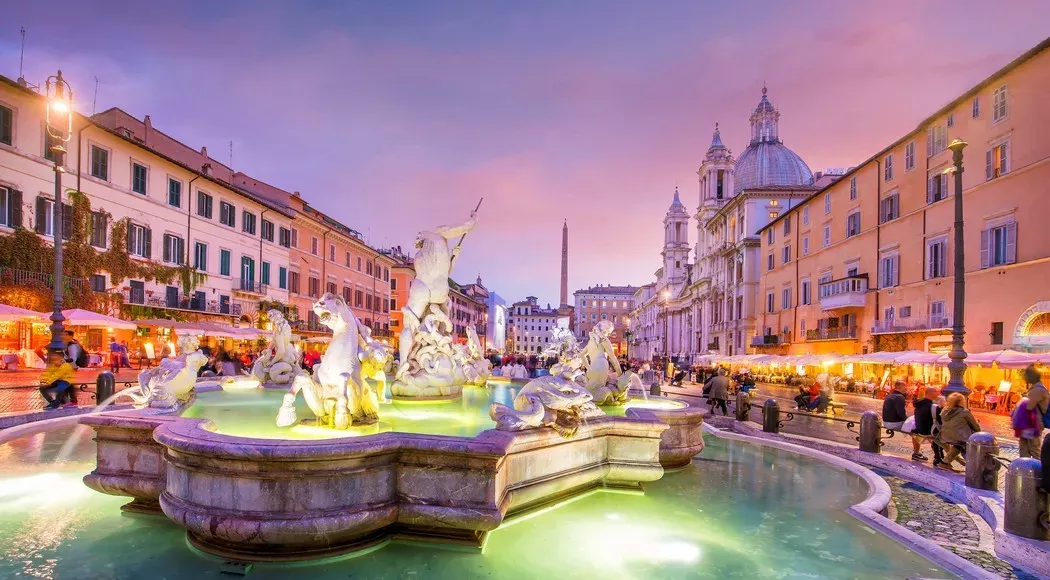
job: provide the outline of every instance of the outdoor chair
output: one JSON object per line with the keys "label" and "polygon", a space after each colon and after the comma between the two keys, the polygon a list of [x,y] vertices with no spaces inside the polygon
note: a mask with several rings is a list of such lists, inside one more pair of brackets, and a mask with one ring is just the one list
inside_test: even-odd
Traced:
{"label": "outdoor chair", "polygon": [[17,354],[11,353],[0,355],[0,361],[2,361],[4,370],[14,371],[18,370],[19,366],[19,360]]}

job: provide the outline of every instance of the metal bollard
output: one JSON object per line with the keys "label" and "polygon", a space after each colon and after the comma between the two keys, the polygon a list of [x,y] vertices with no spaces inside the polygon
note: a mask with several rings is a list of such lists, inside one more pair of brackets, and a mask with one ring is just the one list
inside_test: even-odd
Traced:
{"label": "metal bollard", "polygon": [[1047,495],[1039,491],[1041,475],[1041,462],[1033,458],[1020,458],[1012,462],[1007,470],[1004,509],[1004,530],[1008,533],[1018,536],[1038,540],[1050,540],[1050,528],[1047,524],[1047,515],[1050,508]]}
{"label": "metal bollard", "polygon": [[778,402],[774,399],[770,397],[763,405],[763,431],[769,433],[779,433],[780,427],[780,411]]}
{"label": "metal bollard", "polygon": [[745,391],[738,390],[736,397],[735,417],[737,421],[745,421],[749,420],[750,407],[751,407],[749,394]]}
{"label": "metal bollard", "polygon": [[661,396],[660,382],[654,382],[650,387],[649,392],[650,396]]}
{"label": "metal bollard", "polygon": [[114,395],[115,391],[115,380],[114,376],[111,372],[105,371],[99,374],[96,380],[96,404],[99,405]]}
{"label": "metal bollard", "polygon": [[872,453],[880,453],[882,444],[882,422],[878,413],[874,411],[867,411],[862,414],[860,419],[859,444],[859,450]]}
{"label": "metal bollard", "polygon": [[967,442],[965,485],[970,488],[997,491],[998,489],[998,472],[1000,465],[993,457],[999,455],[999,447],[994,435],[986,432],[976,432],[970,436]]}

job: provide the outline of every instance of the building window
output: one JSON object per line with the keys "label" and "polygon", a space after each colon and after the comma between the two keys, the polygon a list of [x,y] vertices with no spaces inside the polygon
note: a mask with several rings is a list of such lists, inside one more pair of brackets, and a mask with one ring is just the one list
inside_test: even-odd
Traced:
{"label": "building window", "polygon": [[993,94],[993,123],[999,122],[1007,117],[1007,87],[1004,85],[995,90]]}
{"label": "building window", "polygon": [[284,266],[280,266],[278,270],[278,287],[283,290],[287,288],[288,270]]}
{"label": "building window", "polygon": [[790,215],[785,217],[785,219],[783,222],[783,234],[786,236],[790,234],[791,230],[791,219]]}
{"label": "building window", "polygon": [[366,274],[370,276],[372,275],[373,271],[373,265],[371,261],[367,262],[366,263]]}
{"label": "building window", "polygon": [[132,191],[146,196],[147,190],[147,167],[137,163],[132,163]]}
{"label": "building window", "polygon": [[884,180],[888,182],[893,179],[893,158],[892,154],[885,156],[884,163]]}
{"label": "building window", "polygon": [[260,283],[268,286],[271,282],[271,263],[263,261],[260,268]]}
{"label": "building window", "polygon": [[1004,336],[1004,322],[992,322],[990,334],[991,344],[996,345],[1002,345]]}
{"label": "building window", "polygon": [[298,231],[295,227],[290,230],[290,247],[298,248]]}
{"label": "building window", "polygon": [[773,245],[775,237],[774,235],[774,231],[771,227],[767,232],[767,243],[771,245],[772,243]]}
{"label": "building window", "polygon": [[896,254],[889,254],[880,258],[879,267],[879,284],[880,288],[887,288],[897,286],[899,282],[899,256]]}
{"label": "building window", "polygon": [[905,152],[905,170],[909,171],[915,168],[915,142],[911,141],[906,145]]}
{"label": "building window", "polygon": [[274,223],[265,219],[261,219],[261,235],[262,239],[270,242],[274,242]]}
{"label": "building window", "polygon": [[947,147],[947,128],[943,125],[930,126],[927,130],[927,156],[930,157],[943,152]]}
{"label": "building window", "polygon": [[127,228],[127,250],[130,255],[151,259],[151,229],[137,224],[129,224]]}
{"label": "building window", "polygon": [[1017,225],[1015,221],[1003,225],[987,229],[981,231],[981,268],[987,268],[993,266],[1012,264],[1016,262],[1016,235]]}
{"label": "building window", "polygon": [[826,192],[824,196],[824,212],[826,216],[831,213],[831,192]]}
{"label": "building window", "polygon": [[284,227],[279,227],[279,236],[278,240],[280,246],[287,248],[291,247],[291,230]]}
{"label": "building window", "polygon": [[242,231],[250,235],[255,235],[256,231],[256,215],[243,209],[242,212]]}
{"label": "building window", "polygon": [[222,249],[220,251],[220,275],[225,276],[230,276],[231,272],[231,267],[232,255],[230,250]]}
{"label": "building window", "polygon": [[363,267],[362,264],[362,257],[358,255],[356,262],[356,270],[360,272],[360,270],[361,272]]}
{"label": "building window", "polygon": [[791,249],[789,245],[782,248],[782,263],[785,264],[789,262],[791,258]]}
{"label": "building window", "polygon": [[314,277],[308,277],[308,296],[312,298],[317,298],[319,295],[320,282],[318,278]]}
{"label": "building window", "polygon": [[1008,144],[1004,142],[994,147],[986,152],[986,179],[989,180],[999,177],[1008,172]]}
{"label": "building window", "polygon": [[769,218],[772,220],[774,220],[778,218],[779,216],[779,212],[769,212]]}
{"label": "building window", "polygon": [[847,215],[846,232],[846,237],[848,238],[856,235],[860,233],[860,212],[858,211]]}
{"label": "building window", "polygon": [[109,151],[95,145],[90,146],[90,161],[91,165],[90,170],[91,175],[96,178],[108,181],[108,159]]}
{"label": "building window", "polygon": [[169,234],[164,234],[163,239],[164,246],[163,249],[163,261],[169,263],[182,265],[184,260],[184,240],[180,237]]}
{"label": "building window", "polygon": [[336,247],[334,244],[330,244],[329,258],[329,262],[330,261],[334,263],[336,260]]}
{"label": "building window", "polygon": [[0,105],[0,142],[10,146],[13,144],[13,111],[6,107]]}
{"label": "building window", "polygon": [[911,318],[911,310],[912,310],[911,306],[902,306],[899,310],[899,318]]}
{"label": "building window", "polygon": [[[169,206],[177,207],[181,207],[181,195],[182,183],[179,181],[169,177],[168,182],[167,198]],[[200,202],[198,199],[198,213],[200,213]],[[210,216],[210,204],[208,210]]]}
{"label": "building window", "polygon": [[927,203],[933,203],[947,198],[948,194],[948,179],[949,175],[946,173],[938,173],[928,177],[927,190]]}
{"label": "building window", "polygon": [[811,304],[811,283],[808,278],[802,280],[800,284],[800,296],[801,304],[806,305]]}
{"label": "building window", "polygon": [[44,158],[52,162],[56,161],[56,153],[54,148],[58,146],[64,146],[64,142],[61,140],[51,136],[49,132],[47,132],[45,126],[44,135]]}
{"label": "building window", "polygon": [[106,292],[106,275],[95,274],[90,277],[91,290],[95,292]]}
{"label": "building window", "polygon": [[857,200],[857,179],[855,175],[850,178],[850,192],[849,196],[850,200]]}
{"label": "building window", "polygon": [[235,219],[236,213],[234,206],[224,201],[220,201],[220,223],[229,227],[235,227],[236,217]]}
{"label": "building window", "polygon": [[300,274],[297,272],[288,272],[288,289],[290,293],[295,294],[300,294]]}
{"label": "building window", "polygon": [[831,230],[830,225],[825,225],[823,229],[823,238],[822,243],[824,248],[830,246],[831,240]]}
{"label": "building window", "polygon": [[899,217],[899,193],[895,193],[883,199],[880,204],[880,223],[885,223]]}
{"label": "building window", "polygon": [[106,214],[102,212],[92,212],[90,218],[91,222],[90,245],[97,248],[106,248],[108,244],[107,241],[108,236],[107,219]]}
{"label": "building window", "polygon": [[979,96],[974,96],[972,103],[972,118],[978,118],[980,114],[980,103]]}
{"label": "building window", "polygon": [[927,279],[937,278],[947,276],[947,241],[942,239],[941,240],[931,241],[927,243]]}
{"label": "building window", "polygon": [[950,324],[946,311],[946,305],[945,301],[934,301],[929,304],[929,324],[931,328],[947,328]]}
{"label": "building window", "polygon": [[319,240],[315,237],[311,237],[311,253],[316,256],[318,255],[319,251]]}
{"label": "building window", "polygon": [[807,256],[809,253],[809,240],[808,236],[802,238],[802,256]]}
{"label": "building window", "polygon": [[947,118],[946,125],[950,128],[954,126],[954,114],[949,114]]}
{"label": "building window", "polygon": [[350,268],[351,268],[352,262],[352,256],[350,252],[346,250],[345,255],[345,267]]}
{"label": "building window", "polygon": [[772,313],[775,309],[774,296],[774,292],[767,292],[767,313]]}
{"label": "building window", "polygon": [[769,253],[767,257],[767,270],[772,270],[774,267],[774,257],[773,253]]}
{"label": "building window", "polygon": [[202,191],[198,190],[197,201],[197,212],[198,216],[208,219],[212,218],[212,209],[213,200],[212,196]]}
{"label": "building window", "polygon": [[194,268],[202,272],[207,272],[208,262],[208,249],[206,244],[201,242],[195,242],[194,251]]}
{"label": "building window", "polygon": [[782,309],[787,310],[790,306],[790,288],[783,288],[782,291],[782,301],[781,299]]}
{"label": "building window", "polygon": [[802,207],[802,225],[809,225],[809,205]]}

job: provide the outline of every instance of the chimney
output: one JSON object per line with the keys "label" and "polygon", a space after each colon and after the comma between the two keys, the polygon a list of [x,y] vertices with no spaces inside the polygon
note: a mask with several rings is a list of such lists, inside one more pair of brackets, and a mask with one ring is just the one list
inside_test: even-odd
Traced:
{"label": "chimney", "polygon": [[816,181],[820,180],[823,175],[823,172],[819,171],[815,173],[814,177],[814,181]]}
{"label": "chimney", "polygon": [[149,138],[152,131],[152,125],[150,115],[145,115],[144,120],[144,136],[143,141],[145,145],[149,146]]}
{"label": "chimney", "polygon": [[205,162],[209,161],[209,158],[206,146],[202,146],[200,152]]}

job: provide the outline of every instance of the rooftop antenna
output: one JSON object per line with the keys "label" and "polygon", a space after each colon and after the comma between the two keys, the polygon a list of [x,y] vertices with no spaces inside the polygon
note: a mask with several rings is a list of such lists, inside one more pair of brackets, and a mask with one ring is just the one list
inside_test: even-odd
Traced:
{"label": "rooftop antenna", "polygon": [[96,75],[95,80],[95,84],[93,100],[92,105],[92,116],[94,116],[96,111],[97,98],[100,82],[98,77]]}
{"label": "rooftop antenna", "polygon": [[229,142],[229,167],[232,174],[233,172],[233,142],[231,139]]}
{"label": "rooftop antenna", "polygon": [[21,43],[20,56],[19,79],[24,79],[23,73],[24,63],[24,53],[26,33],[26,29],[22,25],[20,28]]}

